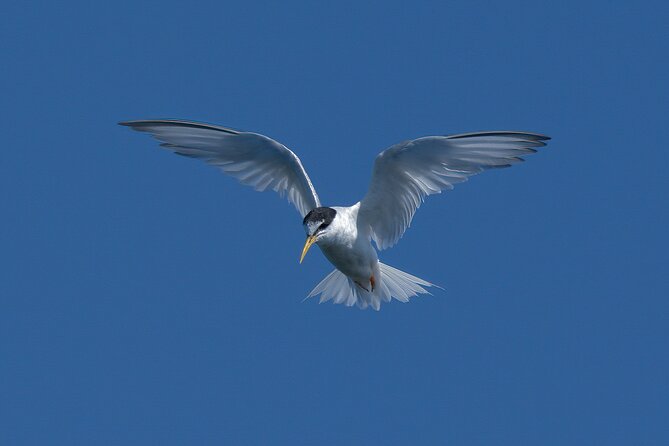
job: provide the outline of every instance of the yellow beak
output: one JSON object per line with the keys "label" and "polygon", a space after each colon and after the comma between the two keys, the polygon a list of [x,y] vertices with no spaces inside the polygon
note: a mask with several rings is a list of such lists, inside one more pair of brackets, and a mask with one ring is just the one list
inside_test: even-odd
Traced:
{"label": "yellow beak", "polygon": [[303,249],[300,259],[299,263],[301,264],[306,254],[310,248],[314,243],[316,241],[316,237],[312,235],[313,236],[308,236]]}

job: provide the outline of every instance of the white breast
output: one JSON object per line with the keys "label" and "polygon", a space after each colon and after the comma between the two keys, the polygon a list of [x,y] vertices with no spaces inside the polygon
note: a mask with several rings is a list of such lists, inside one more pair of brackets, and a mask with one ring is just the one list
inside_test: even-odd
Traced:
{"label": "white breast", "polygon": [[368,228],[358,225],[358,218],[359,202],[355,205],[350,207],[333,207],[337,213],[327,232],[316,242],[325,256],[337,269],[358,283],[367,284],[370,278],[378,268],[378,257],[376,251],[371,244],[371,240]]}

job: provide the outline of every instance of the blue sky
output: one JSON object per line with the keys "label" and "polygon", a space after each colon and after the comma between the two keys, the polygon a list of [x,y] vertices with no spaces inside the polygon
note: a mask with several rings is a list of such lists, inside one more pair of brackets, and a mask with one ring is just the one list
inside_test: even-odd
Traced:
{"label": "blue sky", "polygon": [[[270,444],[543,444],[666,444],[668,384],[667,151],[664,134],[668,109],[668,8],[664,2],[339,2],[330,5],[294,2],[197,3],[124,1],[97,5],[86,2],[5,5],[0,19],[3,150],[0,165],[0,358],[0,443],[9,445]],[[391,144],[419,136],[496,129],[528,130],[552,135],[551,144],[520,167],[487,173],[425,202],[400,244],[380,256],[387,263],[444,286],[445,291],[404,304],[393,302],[377,313],[301,300],[331,268],[316,249],[298,266],[304,235],[299,216],[285,201],[241,187],[212,168],[159,150],[153,140],[116,125],[119,120],[162,117],[188,118],[264,133],[288,145],[301,157],[325,205],[350,205],[364,195],[375,154]]]}

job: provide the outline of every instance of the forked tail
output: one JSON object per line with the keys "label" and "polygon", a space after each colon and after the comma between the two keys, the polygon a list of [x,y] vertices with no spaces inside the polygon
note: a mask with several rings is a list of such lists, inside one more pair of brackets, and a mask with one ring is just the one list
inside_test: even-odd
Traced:
{"label": "forked tail", "polygon": [[331,300],[335,303],[350,306],[356,305],[363,310],[369,306],[378,311],[382,301],[389,302],[394,298],[402,302],[408,302],[410,298],[419,294],[430,294],[424,287],[439,287],[431,283],[385,264],[379,262],[380,274],[381,276],[374,291],[366,291],[345,275],[336,269],[323,279],[306,298],[314,297],[320,294],[320,303]]}

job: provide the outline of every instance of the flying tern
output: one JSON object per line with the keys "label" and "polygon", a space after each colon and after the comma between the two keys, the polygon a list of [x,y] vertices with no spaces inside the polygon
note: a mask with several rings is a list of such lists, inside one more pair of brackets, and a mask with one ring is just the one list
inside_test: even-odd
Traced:
{"label": "flying tern", "polygon": [[379,310],[381,303],[394,299],[407,303],[411,297],[428,292],[426,288],[434,284],[380,262],[376,251],[394,246],[409,226],[416,211],[426,197],[447,190],[471,176],[492,168],[508,167],[522,161],[521,156],[533,153],[550,138],[542,134],[511,131],[494,131],[423,137],[398,143],[381,152],[376,158],[369,188],[363,199],[351,206],[322,206],[314,187],[299,158],[284,145],[264,135],[201,123],[181,120],[137,120],[118,123],[141,132],[147,132],[161,142],[161,146],[180,155],[201,159],[258,191],[274,190],[293,204],[303,218],[302,222],[307,237],[300,258],[301,263],[311,246],[316,244],[336,269],[324,278],[307,297],[322,295],[319,300]]}

